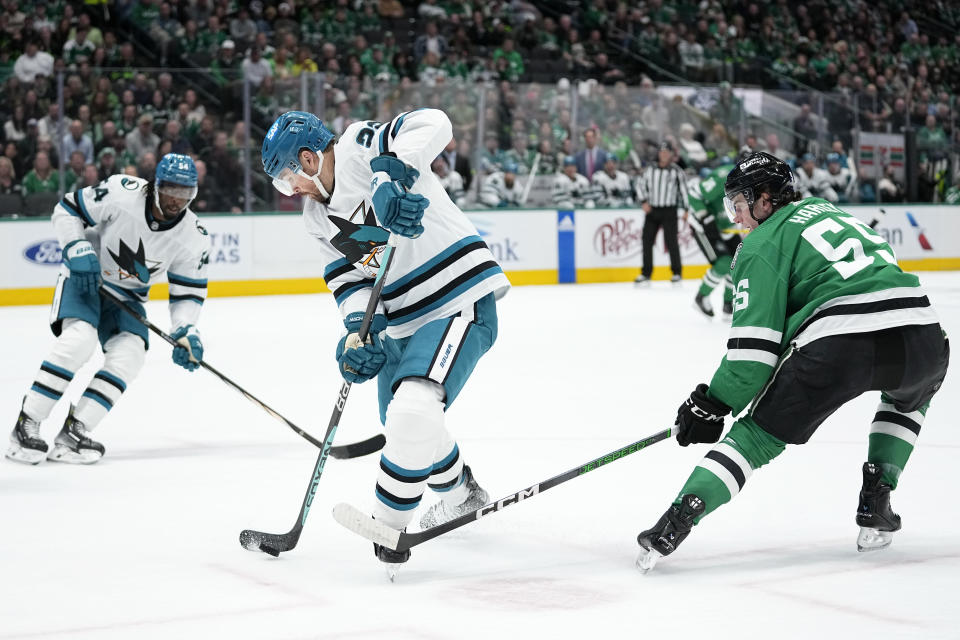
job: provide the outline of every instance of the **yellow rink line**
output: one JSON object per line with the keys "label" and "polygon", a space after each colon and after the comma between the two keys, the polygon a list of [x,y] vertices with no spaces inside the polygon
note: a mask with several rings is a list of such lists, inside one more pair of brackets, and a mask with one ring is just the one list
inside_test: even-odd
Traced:
{"label": "yellow rink line", "polygon": [[[208,297],[220,297],[326,293],[330,291],[322,278],[291,278],[293,279],[213,281],[209,283]],[[54,287],[0,289],[0,306],[31,305],[43,305],[52,303]],[[585,268],[576,270],[578,283],[591,283],[632,281],[639,273],[638,265],[629,267]],[[518,286],[529,285],[558,284],[558,273],[556,269],[512,271],[505,272],[512,284]],[[917,260],[903,260],[899,263],[902,268],[909,271],[940,270],[960,270],[960,258],[930,258]],[[683,274],[685,279],[700,279],[709,267],[705,265],[684,266]],[[168,286],[164,283],[151,287],[149,297],[154,300],[168,298]],[[653,273],[653,280],[668,280],[671,274],[668,266],[656,266]]]}

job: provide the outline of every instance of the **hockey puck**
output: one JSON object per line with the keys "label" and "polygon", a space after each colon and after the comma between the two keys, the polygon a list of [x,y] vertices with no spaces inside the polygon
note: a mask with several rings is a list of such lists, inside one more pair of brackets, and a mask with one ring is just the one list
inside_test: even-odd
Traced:
{"label": "hockey puck", "polygon": [[260,550],[274,557],[279,557],[280,553],[277,549],[265,544],[260,544]]}

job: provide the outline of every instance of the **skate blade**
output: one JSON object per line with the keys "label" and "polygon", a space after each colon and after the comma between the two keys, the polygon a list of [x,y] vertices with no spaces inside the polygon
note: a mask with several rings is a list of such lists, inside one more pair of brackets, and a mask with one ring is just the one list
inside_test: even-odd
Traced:
{"label": "skate blade", "polygon": [[383,565],[386,572],[388,578],[391,583],[395,582],[399,573],[400,567],[403,566],[399,563],[388,563],[384,562]]}
{"label": "skate blade", "polygon": [[24,448],[18,444],[10,447],[5,455],[10,460],[24,464],[36,465],[43,461],[46,456],[46,452],[32,449]]}
{"label": "skate blade", "polygon": [[857,540],[857,544],[858,552],[867,552],[881,550],[886,548],[892,543],[893,532],[880,531],[874,528],[861,527]]}
{"label": "skate blade", "polygon": [[642,547],[636,559],[636,567],[644,574],[646,574],[654,568],[658,561],[663,556],[656,549],[647,549]]}
{"label": "skate blade", "polygon": [[712,311],[709,314],[707,311],[694,301],[693,306],[703,317],[711,322],[715,315]]}
{"label": "skate blade", "polygon": [[86,449],[76,452],[68,448],[57,444],[47,457],[48,461],[70,464],[92,464],[97,462],[103,456],[97,451]]}

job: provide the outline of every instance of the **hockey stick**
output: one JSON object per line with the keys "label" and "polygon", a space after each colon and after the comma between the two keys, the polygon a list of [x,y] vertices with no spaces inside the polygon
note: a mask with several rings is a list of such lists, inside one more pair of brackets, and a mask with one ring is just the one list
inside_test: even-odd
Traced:
{"label": "hockey stick", "polygon": [[[343,380],[324,439],[324,446],[318,456],[311,479],[307,487],[297,520],[291,530],[284,534],[273,534],[247,529],[242,531],[239,538],[242,546],[249,551],[262,551],[277,558],[281,552],[292,550],[297,544],[308,514],[336,432],[343,409],[352,385],[349,381]],[[386,274],[393,260],[397,237],[391,233],[386,247],[383,262],[378,272],[358,333],[360,343],[365,343],[383,288]]]}
{"label": "hockey stick", "polygon": [[346,503],[337,504],[333,510],[334,519],[348,529],[373,542],[401,552],[499,511],[508,506],[530,498],[551,488],[603,466],[670,437],[673,433],[672,427],[621,448],[547,480],[524,489],[447,522],[419,532],[409,533],[397,530],[375,520],[355,507]]}
{"label": "hockey stick", "polygon": [[520,200],[520,204],[521,206],[525,205],[529,196],[532,186],[537,174],[541,158],[541,153],[537,152],[535,156],[533,164]]}
{"label": "hockey stick", "polygon": [[[200,360],[199,365],[211,372],[232,388],[236,390],[249,400],[259,406],[272,416],[283,422],[299,435],[318,448],[323,449],[325,444],[316,439],[247,391],[241,387],[204,360]],[[385,444],[385,437],[381,433],[370,438],[359,442],[332,448],[329,454],[336,458],[345,459],[367,455],[382,449]],[[99,294],[107,298],[121,309],[159,336],[173,347],[181,346],[168,334],[152,323],[144,316],[126,304],[116,295],[102,286]]]}

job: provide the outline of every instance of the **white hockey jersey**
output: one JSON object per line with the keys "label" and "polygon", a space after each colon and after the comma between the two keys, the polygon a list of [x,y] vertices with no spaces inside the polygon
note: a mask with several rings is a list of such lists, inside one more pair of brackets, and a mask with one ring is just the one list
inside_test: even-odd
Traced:
{"label": "white hockey jersey", "polygon": [[578,173],[572,179],[562,172],[558,172],[553,179],[551,191],[554,206],[560,209],[574,209],[585,205],[588,201],[593,203],[594,195],[594,189],[586,177]]}
{"label": "white hockey jersey", "polygon": [[796,169],[795,173],[797,177],[797,187],[801,192],[804,198],[809,197],[817,197],[825,199],[833,203],[838,202],[838,196],[830,184],[830,176],[827,171],[818,167],[814,167],[812,175],[808,175],[802,166]]}
{"label": "white hockey jersey", "polygon": [[[75,240],[89,240],[96,251],[101,267],[101,277],[105,286],[134,300],[145,302],[150,287],[166,277],[169,284],[169,306],[172,330],[196,322],[207,293],[207,268],[210,246],[209,236],[196,215],[188,209],[174,220],[167,222],[157,221],[152,214],[152,202],[148,202],[145,193],[146,180],[117,174],[98,184],[65,195],[55,207],[52,219],[61,248]],[[63,273],[70,273],[64,265]]]}
{"label": "white hockey jersey", "polygon": [[630,206],[634,204],[634,196],[633,189],[628,176],[625,172],[617,170],[613,178],[605,171],[598,171],[593,174],[592,180],[596,193],[599,198],[598,202],[599,206],[614,207]]}
{"label": "white hockey jersey", "polygon": [[856,190],[856,181],[851,171],[847,168],[841,167],[838,173],[834,174],[826,171],[828,183],[837,195],[838,202],[849,202],[852,200]]}
{"label": "white hockey jersey", "polygon": [[378,310],[388,318],[388,335],[397,338],[409,336],[426,323],[455,314],[492,292],[499,298],[509,289],[510,283],[468,217],[452,202],[429,165],[452,139],[452,126],[446,114],[436,109],[420,109],[400,114],[388,123],[364,121],[351,124],[335,144],[334,190],[327,205],[309,198],[303,208],[306,230],[317,239],[326,265],[323,276],[343,315],[365,310],[389,233],[380,226],[371,203],[371,159],[389,151],[421,173],[410,192],[421,194],[430,201],[422,220],[424,231],[416,240],[399,236],[390,270],[386,277]]}
{"label": "white hockey jersey", "polygon": [[498,171],[486,177],[480,189],[479,199],[482,204],[488,207],[518,207],[522,206],[523,187],[515,176],[512,186],[507,186],[503,171]]}
{"label": "white hockey jersey", "polygon": [[463,206],[466,200],[463,178],[458,172],[452,170],[448,170],[446,175],[442,177],[438,175],[437,177],[447,194],[455,205],[459,207]]}

